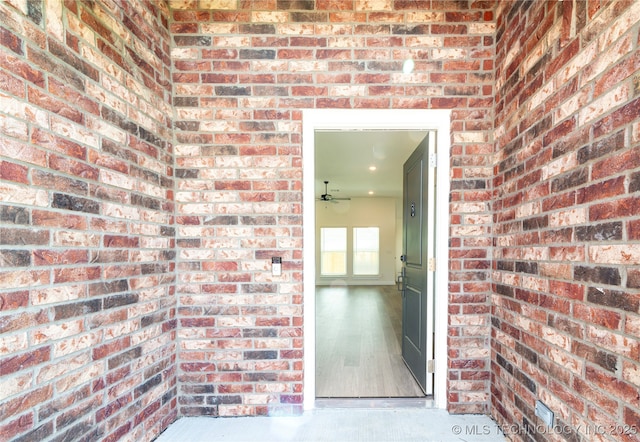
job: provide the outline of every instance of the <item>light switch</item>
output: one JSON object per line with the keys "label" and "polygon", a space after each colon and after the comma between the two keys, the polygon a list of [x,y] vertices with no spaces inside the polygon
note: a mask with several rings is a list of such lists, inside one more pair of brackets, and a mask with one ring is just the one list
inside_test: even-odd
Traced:
{"label": "light switch", "polygon": [[280,257],[272,257],[272,275],[275,276],[281,276],[282,272],[282,258]]}

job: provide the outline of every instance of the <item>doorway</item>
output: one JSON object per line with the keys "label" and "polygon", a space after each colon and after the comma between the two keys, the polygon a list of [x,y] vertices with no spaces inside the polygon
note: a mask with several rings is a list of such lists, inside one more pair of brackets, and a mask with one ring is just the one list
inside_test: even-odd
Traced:
{"label": "doorway", "polygon": [[435,131],[436,136],[438,165],[436,237],[441,239],[435,243],[435,260],[443,263],[439,271],[437,265],[435,276],[435,292],[442,295],[435,297],[434,329],[435,333],[434,349],[435,361],[433,397],[434,406],[438,408],[446,408],[446,338],[447,304],[448,217],[450,118],[450,111],[443,110],[307,110],[303,111],[303,161],[304,211],[303,216],[304,238],[304,325],[305,372],[304,379],[304,409],[314,409],[316,396],[316,318],[316,270],[314,265],[316,258],[315,227],[315,169],[314,165],[315,147],[315,132],[323,130],[414,130]]}

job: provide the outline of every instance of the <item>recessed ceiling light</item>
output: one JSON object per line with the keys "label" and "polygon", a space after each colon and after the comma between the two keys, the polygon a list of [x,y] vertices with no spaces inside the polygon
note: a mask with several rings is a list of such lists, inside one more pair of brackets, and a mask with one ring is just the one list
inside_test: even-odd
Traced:
{"label": "recessed ceiling light", "polygon": [[377,170],[377,167],[373,165],[369,167],[370,172],[371,171],[373,171]]}
{"label": "recessed ceiling light", "polygon": [[374,191],[369,191],[368,193],[369,195],[373,195],[374,193]]}
{"label": "recessed ceiling light", "polygon": [[414,61],[412,59],[408,59],[404,61],[403,66],[403,73],[407,74],[411,74],[413,72],[415,65]]}

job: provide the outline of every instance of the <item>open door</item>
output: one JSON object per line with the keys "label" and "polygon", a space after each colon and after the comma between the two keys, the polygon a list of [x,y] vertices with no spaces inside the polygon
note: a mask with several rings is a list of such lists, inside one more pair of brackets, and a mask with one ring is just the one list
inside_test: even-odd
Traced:
{"label": "open door", "polygon": [[420,144],[405,163],[403,169],[403,220],[402,291],[402,353],[404,361],[427,396],[433,393],[433,375],[426,373],[434,371],[428,362],[433,359],[433,272],[435,264],[433,258],[433,241],[431,237],[433,230],[433,214],[429,209],[433,207],[434,183],[433,177],[429,175],[430,163],[430,136],[427,136]]}

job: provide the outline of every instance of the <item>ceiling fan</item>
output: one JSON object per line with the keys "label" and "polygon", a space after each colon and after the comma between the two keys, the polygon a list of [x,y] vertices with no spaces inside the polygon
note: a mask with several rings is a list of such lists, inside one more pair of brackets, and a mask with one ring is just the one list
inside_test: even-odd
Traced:
{"label": "ceiling fan", "polygon": [[336,203],[339,201],[348,201],[352,199],[350,198],[337,198],[328,193],[328,185],[329,181],[324,180],[325,188],[325,193],[320,196],[319,201],[331,202]]}

